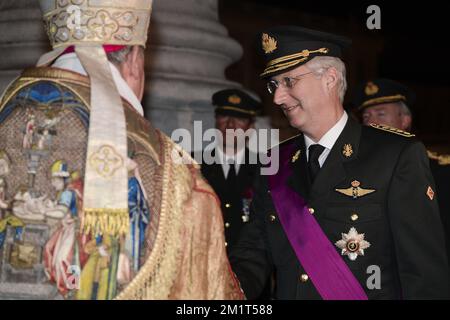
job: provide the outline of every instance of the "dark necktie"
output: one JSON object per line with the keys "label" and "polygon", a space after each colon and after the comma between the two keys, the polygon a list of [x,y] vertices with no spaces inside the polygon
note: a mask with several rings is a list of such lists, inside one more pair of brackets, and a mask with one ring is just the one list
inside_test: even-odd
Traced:
{"label": "dark necktie", "polygon": [[311,183],[313,183],[315,178],[317,175],[320,169],[319,158],[320,156],[323,152],[325,148],[321,145],[317,144],[314,144],[310,146],[308,150],[309,154],[308,168],[310,177],[311,179]]}
{"label": "dark necktie", "polygon": [[228,174],[226,179],[228,184],[230,185],[234,185],[236,181],[236,175],[235,164],[231,163],[233,164],[229,164],[229,169]]}

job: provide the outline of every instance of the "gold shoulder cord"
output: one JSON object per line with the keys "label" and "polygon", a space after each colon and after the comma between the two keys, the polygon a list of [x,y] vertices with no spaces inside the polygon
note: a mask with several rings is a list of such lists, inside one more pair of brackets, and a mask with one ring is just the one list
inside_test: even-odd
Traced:
{"label": "gold shoulder cord", "polygon": [[300,136],[301,134],[302,133],[295,135],[280,142],[276,145],[270,148],[269,150],[279,147],[284,144],[291,140],[292,140]]}

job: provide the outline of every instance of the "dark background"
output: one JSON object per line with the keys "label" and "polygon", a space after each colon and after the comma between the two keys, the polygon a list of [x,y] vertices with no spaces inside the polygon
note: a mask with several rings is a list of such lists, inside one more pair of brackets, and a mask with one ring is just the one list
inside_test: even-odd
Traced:
{"label": "dark background", "polygon": [[[351,101],[354,87],[361,82],[377,77],[390,78],[401,82],[412,88],[418,97],[412,108],[414,113],[413,130],[425,143],[429,148],[443,152],[450,152],[450,25],[450,3],[445,1],[423,1],[419,2],[393,1],[389,2],[345,1],[319,1],[315,0],[303,1],[237,0],[219,0],[219,14],[221,22],[228,28],[231,37],[235,39],[242,45],[244,52],[243,58],[225,70],[227,77],[242,84],[247,88],[257,93],[263,99],[265,114],[271,116],[273,126],[282,129],[282,138],[288,137],[296,132],[289,126],[283,115],[271,102],[271,97],[267,94],[264,81],[260,80],[258,76],[263,70],[264,64],[262,57],[258,54],[260,42],[260,30],[271,26],[291,24],[343,35],[352,39],[352,46],[346,53],[344,59],[347,66],[347,78],[349,86],[346,97],[345,106],[351,109]],[[370,4],[378,5],[381,10],[381,30],[370,30],[365,26],[369,15],[365,12]]]}

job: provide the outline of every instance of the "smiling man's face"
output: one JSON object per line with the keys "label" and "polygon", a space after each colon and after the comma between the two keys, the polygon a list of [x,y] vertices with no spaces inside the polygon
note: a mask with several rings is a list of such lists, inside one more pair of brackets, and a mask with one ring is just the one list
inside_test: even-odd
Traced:
{"label": "smiling man's face", "polygon": [[[327,110],[322,108],[326,104],[326,99],[327,95],[325,89],[322,77],[314,74],[305,66],[303,65],[297,68],[273,77],[272,79],[278,81],[279,85],[275,92],[273,102],[282,109],[292,127],[296,128],[302,131],[307,131],[308,127],[316,125],[320,125],[321,114]],[[291,78],[292,88],[286,87],[283,79],[287,77]]]}

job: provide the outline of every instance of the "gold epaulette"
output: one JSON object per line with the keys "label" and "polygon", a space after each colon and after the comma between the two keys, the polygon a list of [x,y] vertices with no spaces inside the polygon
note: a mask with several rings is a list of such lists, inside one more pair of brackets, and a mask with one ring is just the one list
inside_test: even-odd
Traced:
{"label": "gold epaulette", "polygon": [[439,165],[450,165],[450,155],[446,154],[440,155],[436,152],[435,152],[428,150],[427,149],[427,153],[429,158],[437,161]]}
{"label": "gold epaulette", "polygon": [[383,125],[373,124],[373,123],[369,125],[374,128],[388,132],[390,132],[401,136],[408,137],[414,137],[415,135],[405,131],[395,128],[389,126]]}

